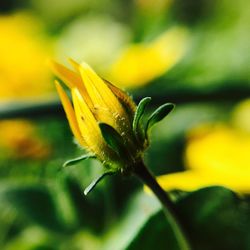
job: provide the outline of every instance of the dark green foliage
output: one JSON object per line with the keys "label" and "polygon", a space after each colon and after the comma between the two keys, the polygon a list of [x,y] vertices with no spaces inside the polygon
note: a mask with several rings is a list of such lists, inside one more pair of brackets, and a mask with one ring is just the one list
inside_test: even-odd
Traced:
{"label": "dark green foliage", "polygon": [[204,250],[223,250],[248,249],[249,245],[250,229],[250,213],[249,204],[244,199],[237,196],[234,192],[222,187],[211,187],[202,189],[190,194],[185,198],[181,200],[177,203],[177,207],[189,233],[190,238],[193,243],[193,247],[197,250],[203,249]]}
{"label": "dark green foliage", "polygon": [[[222,187],[208,187],[186,195],[178,201],[176,203],[177,208],[184,228],[190,240],[191,244],[193,250],[233,250],[240,249],[245,250],[249,249],[250,225],[250,215],[249,202],[238,196],[232,191]],[[139,231],[128,247],[127,250],[142,249],[179,249],[173,235],[171,229],[162,212],[159,212],[152,216]]]}
{"label": "dark green foliage", "polygon": [[131,243],[126,249],[127,250],[139,250],[137,249],[150,250],[155,249],[160,250],[164,250],[168,249],[175,250],[179,250],[175,237],[167,220],[163,212],[161,211],[160,211],[148,219],[148,220],[141,230],[138,233],[134,239]]}
{"label": "dark green foliage", "polygon": [[30,220],[30,222],[34,222],[42,226],[52,230],[62,230],[62,224],[60,220],[61,219],[58,214],[57,205],[54,200],[49,190],[45,186],[39,185],[13,185],[13,187],[5,188],[0,192],[0,198],[1,202],[6,202],[10,206],[18,211],[22,215],[26,218]]}

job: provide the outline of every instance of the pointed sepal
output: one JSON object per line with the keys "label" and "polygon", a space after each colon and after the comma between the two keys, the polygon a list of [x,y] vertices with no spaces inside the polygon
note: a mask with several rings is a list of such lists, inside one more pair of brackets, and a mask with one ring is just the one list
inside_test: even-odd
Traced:
{"label": "pointed sepal", "polygon": [[103,173],[101,176],[100,176],[91,182],[89,186],[84,190],[84,195],[86,195],[94,189],[99,182],[103,179],[105,178],[103,177],[109,176],[114,174],[114,172],[110,171],[108,172]]}
{"label": "pointed sepal", "polygon": [[115,152],[122,158],[123,158],[128,156],[126,147],[125,147],[123,139],[119,133],[111,126],[105,123],[99,123],[99,126],[103,137],[105,141],[111,149]]}
{"label": "pointed sepal", "polygon": [[147,133],[152,126],[159,122],[163,119],[174,109],[175,105],[171,103],[167,103],[165,104],[164,104],[158,108],[152,113],[147,122],[145,129],[145,133],[147,134]]}
{"label": "pointed sepal", "polygon": [[66,167],[74,165],[81,161],[92,158],[96,158],[96,156],[91,154],[87,154],[83,155],[73,159],[71,159],[67,161],[63,164],[63,168]]}
{"label": "pointed sepal", "polygon": [[151,97],[146,97],[142,99],[139,103],[136,110],[133,121],[133,126],[132,124],[134,134],[137,136],[140,134],[140,128],[139,126],[141,118],[142,118],[145,111],[146,106],[148,105],[151,100]]}

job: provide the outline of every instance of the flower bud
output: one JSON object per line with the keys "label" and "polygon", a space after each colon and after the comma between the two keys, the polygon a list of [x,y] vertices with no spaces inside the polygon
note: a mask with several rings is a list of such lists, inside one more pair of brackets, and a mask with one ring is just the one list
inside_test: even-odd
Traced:
{"label": "flower bud", "polygon": [[139,140],[133,130],[133,121],[136,109],[136,105],[128,95],[124,92],[107,81],[98,76],[86,63],[79,64],[71,60],[70,61],[75,69],[75,72],[55,62],[52,63],[54,71],[59,78],[64,82],[71,92],[72,102],[59,82],[57,80],[55,83],[72,131],[78,143],[88,151],[96,156],[103,164],[107,168],[115,172],[119,171],[124,172],[136,165],[136,162],[140,160],[146,144],[146,137]]}

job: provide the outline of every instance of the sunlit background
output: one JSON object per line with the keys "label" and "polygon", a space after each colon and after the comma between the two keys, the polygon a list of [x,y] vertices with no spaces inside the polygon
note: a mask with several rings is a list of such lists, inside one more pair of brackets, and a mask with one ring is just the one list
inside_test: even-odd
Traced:
{"label": "sunlit background", "polygon": [[176,103],[176,109],[152,131],[151,144],[145,155],[145,160],[165,190],[170,192],[187,226],[193,247],[198,250],[221,250],[250,249],[250,34],[250,2],[242,0],[129,0],[1,0],[0,7],[0,250],[125,250],[178,249],[166,219],[162,216],[158,202],[135,178],[115,176],[108,177],[87,196],[82,195],[84,188],[103,171],[101,165],[92,159],[64,169],[60,168],[66,160],[84,154],[83,150],[75,143],[53,84],[54,77],[49,66],[51,58],[69,67],[68,58],[72,58],[80,63],[84,61],[91,65],[100,75],[131,94],[136,102],[146,96],[152,96],[151,109],[165,102]]}

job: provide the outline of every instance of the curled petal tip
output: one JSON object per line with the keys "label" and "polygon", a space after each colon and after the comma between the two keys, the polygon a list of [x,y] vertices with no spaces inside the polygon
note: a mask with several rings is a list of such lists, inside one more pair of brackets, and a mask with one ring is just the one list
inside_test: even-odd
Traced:
{"label": "curled petal tip", "polygon": [[68,58],[68,62],[72,65],[74,69],[78,71],[80,66],[80,64],[73,59],[72,58]]}

